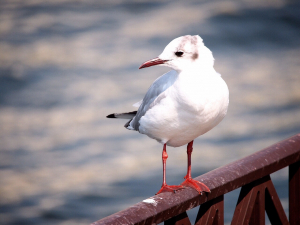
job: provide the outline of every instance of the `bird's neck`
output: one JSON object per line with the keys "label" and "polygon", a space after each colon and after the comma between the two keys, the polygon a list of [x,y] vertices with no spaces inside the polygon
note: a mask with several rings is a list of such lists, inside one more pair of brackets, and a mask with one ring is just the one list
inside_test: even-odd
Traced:
{"label": "bird's neck", "polygon": [[203,78],[217,75],[217,73],[213,67],[211,66],[204,66],[199,65],[195,66],[187,67],[185,69],[181,70],[176,70],[178,74],[178,78],[179,77],[182,79],[192,79],[195,77],[200,78],[198,77],[203,77]]}

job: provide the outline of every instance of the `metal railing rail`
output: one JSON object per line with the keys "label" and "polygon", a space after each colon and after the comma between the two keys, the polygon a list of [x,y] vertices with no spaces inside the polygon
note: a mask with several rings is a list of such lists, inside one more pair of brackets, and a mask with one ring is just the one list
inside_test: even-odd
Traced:
{"label": "metal railing rail", "polygon": [[[244,158],[209,172],[194,179],[204,182],[210,189],[212,193],[200,195],[194,190],[187,188],[174,193],[162,193],[149,198],[130,207],[93,223],[93,225],[124,224],[157,224],[164,221],[166,225],[175,224],[191,224],[187,215],[186,211],[200,205],[195,224],[218,225],[224,224],[224,194],[241,187],[241,191],[233,217],[231,224],[253,224],[258,225],[265,224],[265,210],[272,224],[281,224],[300,225],[300,133],[296,135],[255,153]],[[287,218],[273,184],[270,178],[271,174],[289,165],[289,221]]]}

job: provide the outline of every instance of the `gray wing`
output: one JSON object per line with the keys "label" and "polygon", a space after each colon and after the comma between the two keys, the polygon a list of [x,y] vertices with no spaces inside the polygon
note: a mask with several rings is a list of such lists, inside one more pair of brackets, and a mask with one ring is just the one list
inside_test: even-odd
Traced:
{"label": "gray wing", "polygon": [[151,85],[143,99],[142,103],[139,108],[135,117],[125,125],[126,129],[129,125],[130,126],[135,130],[139,131],[139,121],[142,116],[144,116],[147,111],[157,104],[164,98],[166,97],[164,92],[171,86],[172,86],[176,79],[178,75],[176,71],[172,70],[156,79],[152,85]]}

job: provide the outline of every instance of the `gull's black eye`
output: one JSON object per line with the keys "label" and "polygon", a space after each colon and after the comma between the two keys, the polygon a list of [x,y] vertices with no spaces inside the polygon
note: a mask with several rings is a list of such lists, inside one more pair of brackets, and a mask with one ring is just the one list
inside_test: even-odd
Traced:
{"label": "gull's black eye", "polygon": [[175,55],[179,57],[181,57],[182,56],[184,52],[180,51],[176,51],[178,52],[175,52]]}

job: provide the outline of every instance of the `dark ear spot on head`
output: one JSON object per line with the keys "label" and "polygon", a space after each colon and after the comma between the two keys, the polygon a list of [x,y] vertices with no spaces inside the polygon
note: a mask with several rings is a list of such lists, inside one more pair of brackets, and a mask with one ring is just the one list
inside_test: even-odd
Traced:
{"label": "dark ear spot on head", "polygon": [[198,53],[194,53],[192,56],[192,59],[195,60],[198,58]]}

